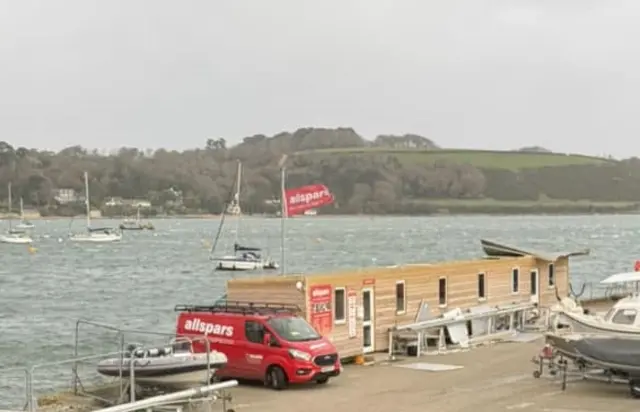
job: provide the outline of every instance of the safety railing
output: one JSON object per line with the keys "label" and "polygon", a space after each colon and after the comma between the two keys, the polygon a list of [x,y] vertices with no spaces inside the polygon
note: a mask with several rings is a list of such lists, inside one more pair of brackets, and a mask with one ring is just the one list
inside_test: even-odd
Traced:
{"label": "safety railing", "polygon": [[579,286],[570,285],[570,295],[578,301],[580,302],[600,300],[615,300],[633,293],[636,289],[635,285],[628,283],[606,285],[596,282],[589,281],[583,283]]}
{"label": "safety railing", "polygon": [[15,404],[10,404],[11,401],[6,397],[0,395],[0,409],[9,410],[14,410],[18,408],[25,411],[29,406],[29,390],[31,383],[29,369],[24,367],[12,367],[10,368],[0,368],[0,388],[4,388],[11,389],[17,386],[23,386],[24,390],[24,396],[22,401],[18,400],[17,402],[20,402],[20,407]]}
{"label": "safety railing", "polygon": [[542,315],[536,304],[532,303],[523,303],[491,308],[478,312],[463,312],[450,316],[444,316],[410,324],[398,325],[389,329],[388,342],[389,350],[388,354],[390,359],[394,358],[397,353],[409,353],[409,347],[415,347],[415,356],[419,356],[427,351],[429,340],[436,342],[436,353],[447,352],[446,335],[445,329],[449,329],[449,334],[452,341],[455,333],[460,347],[465,347],[489,340],[496,339],[503,335],[510,335],[519,330],[525,330],[527,325],[535,321],[547,322],[546,317]]}
{"label": "safety railing", "polygon": [[[70,384],[72,393],[78,396],[85,396],[105,402],[116,403],[127,402],[126,396],[129,395],[129,403],[136,402],[135,379],[136,362],[141,360],[132,355],[126,359],[131,363],[126,366],[125,357],[133,348],[126,349],[132,344],[128,337],[139,336],[145,336],[148,344],[135,343],[134,347],[138,349],[160,346],[150,343],[163,338],[163,345],[182,342],[188,342],[192,347],[195,342],[201,342],[205,348],[207,359],[206,382],[211,382],[214,374],[210,365],[211,348],[208,335],[193,335],[176,337],[175,333],[169,333],[121,328],[108,324],[82,319],[76,321],[74,339],[74,357],[57,361],[42,363],[26,367],[0,369],[0,375],[13,374],[22,374],[24,381],[25,390],[23,411],[35,412],[38,406],[38,393],[44,390],[53,391],[62,389],[59,382],[64,380],[69,370],[65,367],[70,366],[71,374]],[[97,362],[110,357],[120,357],[118,377],[111,384],[110,388],[113,393],[113,384],[116,383],[115,401],[95,392],[95,388],[90,388],[81,376],[80,366],[90,364],[92,371],[93,383],[102,380],[97,372]],[[79,350],[83,342],[79,337],[83,326],[91,326],[102,331],[113,331],[117,342],[116,350],[110,352],[99,354],[82,355]],[[44,369],[48,369],[47,379],[43,379]],[[57,382],[42,385],[42,382]]]}

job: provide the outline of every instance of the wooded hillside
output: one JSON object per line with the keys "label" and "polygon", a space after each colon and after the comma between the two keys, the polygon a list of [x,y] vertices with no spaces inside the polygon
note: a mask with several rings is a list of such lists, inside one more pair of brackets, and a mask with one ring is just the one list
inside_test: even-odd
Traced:
{"label": "wooded hillside", "polygon": [[[22,196],[27,206],[38,207],[43,214],[70,214],[82,209],[82,204],[60,206],[56,200],[56,189],[70,188],[83,192],[82,171],[89,172],[93,205],[104,209],[104,202],[112,197],[150,200],[156,212],[185,213],[219,213],[230,195],[236,171],[236,161],[241,160],[244,166],[242,201],[245,213],[273,213],[274,206],[265,201],[279,197],[279,161],[283,154],[288,154],[288,183],[289,187],[319,182],[328,185],[336,197],[336,205],[323,209],[322,213],[432,213],[438,211],[510,212],[526,205],[530,213],[543,204],[545,211],[603,211],[636,209],[635,202],[640,202],[640,160],[635,158],[622,161],[576,155],[555,154],[537,147],[505,152],[442,149],[430,139],[415,135],[379,136],[373,141],[367,141],[350,128],[328,129],[307,128],[270,137],[262,135],[247,137],[239,144],[229,148],[225,139],[208,139],[202,148],[182,152],[125,148],[111,154],[102,154],[75,146],[56,153],[14,146],[0,141],[0,200],[6,204],[8,182],[13,182],[14,200]],[[175,199],[175,192],[182,192],[180,202]]]}

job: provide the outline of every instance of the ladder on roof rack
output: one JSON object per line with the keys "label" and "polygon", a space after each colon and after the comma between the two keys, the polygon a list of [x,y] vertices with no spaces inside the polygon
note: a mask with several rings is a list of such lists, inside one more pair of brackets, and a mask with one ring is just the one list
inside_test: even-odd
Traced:
{"label": "ladder on roof rack", "polygon": [[264,302],[234,301],[224,300],[220,300],[212,305],[176,305],[174,310],[180,312],[215,312],[238,313],[246,314],[250,313],[257,314],[269,314],[288,313],[297,314],[302,312],[301,308],[295,304]]}

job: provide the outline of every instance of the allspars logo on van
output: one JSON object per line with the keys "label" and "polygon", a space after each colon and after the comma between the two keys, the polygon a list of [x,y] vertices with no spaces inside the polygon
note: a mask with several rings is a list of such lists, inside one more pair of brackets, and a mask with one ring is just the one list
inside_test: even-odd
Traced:
{"label": "allspars logo on van", "polygon": [[185,330],[191,332],[201,333],[209,335],[214,335],[231,337],[233,336],[234,328],[233,326],[214,323],[203,321],[199,318],[195,318],[186,320],[184,327]]}

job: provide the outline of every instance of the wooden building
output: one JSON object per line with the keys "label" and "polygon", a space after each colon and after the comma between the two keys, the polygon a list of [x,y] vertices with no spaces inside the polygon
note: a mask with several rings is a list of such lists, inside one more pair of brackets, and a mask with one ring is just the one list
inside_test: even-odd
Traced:
{"label": "wooden building", "polygon": [[322,334],[329,337],[337,347],[342,358],[388,349],[388,329],[393,326],[414,322],[421,306],[426,303],[432,315],[438,315],[449,310],[484,305],[494,306],[514,303],[535,302],[544,307],[556,304],[556,295],[567,296],[569,289],[569,256],[588,254],[588,251],[568,253],[545,253],[526,251],[483,240],[483,246],[489,257],[478,260],[382,267],[327,274],[273,276],[228,280],[227,285],[227,299],[232,300],[279,302],[298,305],[304,310],[307,320]]}

